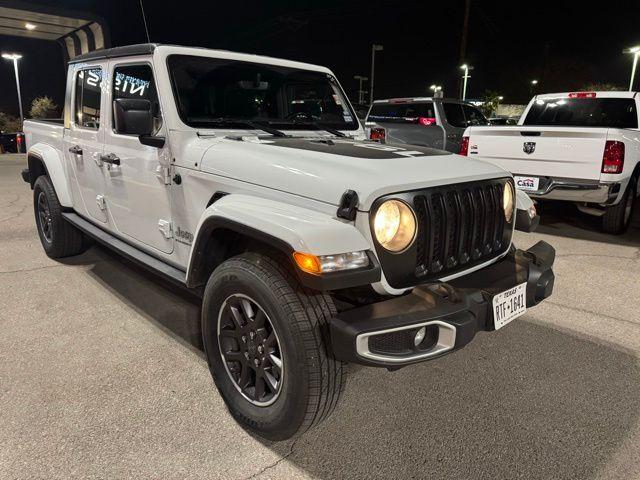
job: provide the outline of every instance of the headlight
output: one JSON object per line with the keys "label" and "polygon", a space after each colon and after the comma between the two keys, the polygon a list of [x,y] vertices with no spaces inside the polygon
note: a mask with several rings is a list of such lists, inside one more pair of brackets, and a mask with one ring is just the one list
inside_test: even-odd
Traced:
{"label": "headlight", "polygon": [[514,192],[512,184],[509,182],[507,182],[504,187],[503,200],[503,205],[505,217],[507,224],[511,222],[513,218],[514,206]]}
{"label": "headlight", "polygon": [[392,252],[399,252],[409,247],[415,238],[416,230],[416,221],[415,216],[411,208],[406,204],[398,200],[388,200],[380,205],[375,215],[374,222],[374,229],[376,240],[386,249]]}

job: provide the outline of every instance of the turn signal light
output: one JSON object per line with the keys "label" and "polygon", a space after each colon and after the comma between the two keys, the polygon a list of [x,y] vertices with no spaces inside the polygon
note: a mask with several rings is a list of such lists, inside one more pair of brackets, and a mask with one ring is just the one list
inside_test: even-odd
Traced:
{"label": "turn signal light", "polygon": [[469,137],[467,136],[463,136],[461,140],[459,152],[459,155],[468,156],[469,141]]}
{"label": "turn signal light", "polygon": [[302,270],[309,273],[315,274],[319,274],[322,272],[322,268],[320,260],[318,257],[312,254],[299,252],[294,252],[293,255],[295,261],[298,267]]}
{"label": "turn signal light", "polygon": [[610,174],[618,174],[622,173],[624,165],[625,147],[623,142],[611,140],[607,140],[605,146],[603,155],[602,168],[600,172]]}

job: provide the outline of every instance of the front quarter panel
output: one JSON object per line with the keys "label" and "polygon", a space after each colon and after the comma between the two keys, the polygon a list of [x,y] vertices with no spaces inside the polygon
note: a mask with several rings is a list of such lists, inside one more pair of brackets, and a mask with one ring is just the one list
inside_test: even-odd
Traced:
{"label": "front quarter panel", "polygon": [[200,240],[207,235],[215,235],[215,228],[211,231],[211,223],[223,226],[230,222],[237,226],[244,227],[248,237],[259,231],[261,237],[273,239],[293,250],[320,256],[366,250],[370,250],[370,245],[353,224],[341,221],[323,213],[267,199],[240,194],[231,194],[223,197],[208,207],[204,212],[195,231],[193,244],[190,253],[187,274],[187,285],[193,282],[195,258],[199,255],[198,248],[203,244]]}

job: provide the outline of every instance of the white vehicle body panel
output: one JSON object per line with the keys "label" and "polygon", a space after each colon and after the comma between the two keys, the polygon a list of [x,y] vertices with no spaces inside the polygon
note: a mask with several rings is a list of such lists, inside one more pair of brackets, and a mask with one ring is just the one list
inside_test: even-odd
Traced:
{"label": "white vehicle body panel", "polygon": [[[88,133],[78,131],[68,110],[64,126],[32,122],[25,123],[29,153],[43,157],[62,203],[115,236],[186,273],[193,255],[193,241],[206,219],[221,217],[280,239],[296,250],[323,255],[369,250],[375,253],[368,213],[373,202],[382,195],[449,184],[508,177],[507,171],[489,163],[426,149],[365,142],[363,129],[345,132],[355,138],[343,140],[323,131],[287,131],[294,139],[279,139],[263,135],[258,138],[255,130],[206,130],[189,127],[179,118],[166,65],[168,56],[174,54],[207,56],[302,68],[331,74],[330,70],[317,66],[266,57],[186,47],[157,46],[152,54],[71,65],[70,72],[100,63],[106,73],[102,88],[102,113],[100,129]],[[114,134],[111,115],[113,68],[128,62],[152,64],[158,92],[163,124],[159,134],[167,138],[162,149],[142,145],[137,137]],[[337,218],[337,207],[345,190],[355,190],[359,197],[358,212],[355,223]],[[115,153],[121,160],[121,165],[108,168],[98,161],[101,153]],[[67,154],[68,148],[81,142],[89,148],[79,159]],[[381,282],[373,287],[381,293],[398,294],[406,291],[392,289],[382,276]],[[160,220],[170,223],[171,238],[167,238],[157,226]],[[104,218],[97,211],[96,195],[105,196]],[[483,268],[486,264],[455,274],[461,276],[471,271]],[[225,195],[212,204],[212,198],[217,192]],[[66,109],[74,108],[68,99]],[[171,180],[177,175],[181,182]]]}

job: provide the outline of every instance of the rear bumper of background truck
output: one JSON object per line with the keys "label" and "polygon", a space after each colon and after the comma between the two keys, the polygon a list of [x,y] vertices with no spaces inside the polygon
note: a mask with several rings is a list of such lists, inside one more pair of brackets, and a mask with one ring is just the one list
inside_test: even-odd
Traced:
{"label": "rear bumper of background truck", "polygon": [[617,182],[602,182],[598,180],[591,180],[551,177],[540,177],[540,187],[538,191],[526,191],[530,198],[602,204],[614,204],[621,190],[621,184]]}
{"label": "rear bumper of background truck", "polygon": [[[554,283],[553,265],[555,258],[555,249],[545,242],[539,242],[527,251],[513,249],[508,255],[493,265],[446,284],[435,284],[417,287],[409,294],[396,298],[342,312],[331,323],[331,337],[334,354],[341,361],[381,367],[394,368],[435,358],[463,347],[471,341],[477,332],[494,330],[492,300],[494,295],[526,282],[526,298],[527,308],[532,307],[551,295]],[[425,340],[417,348],[414,341],[416,332],[425,327]]]}

